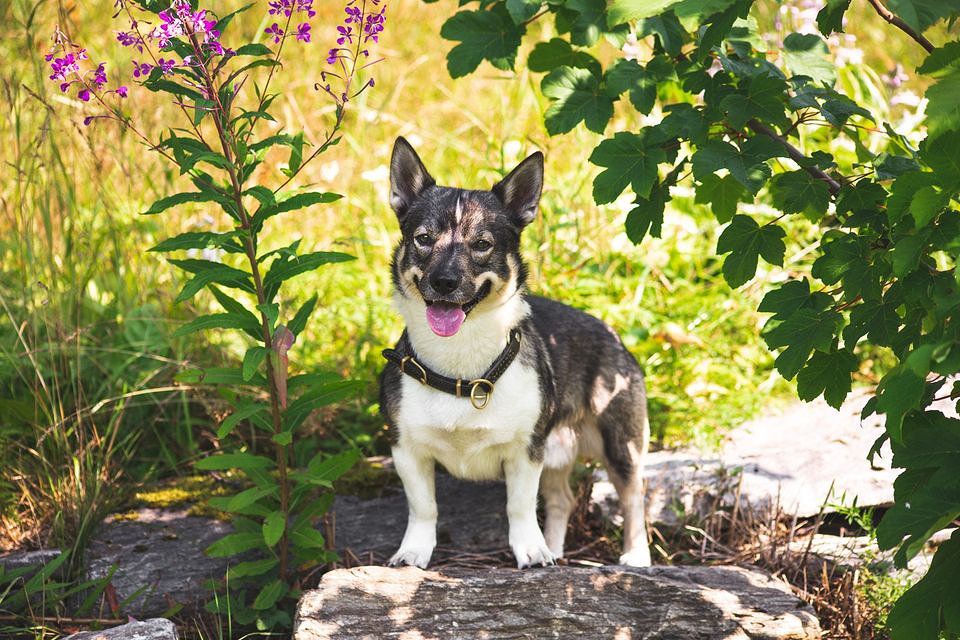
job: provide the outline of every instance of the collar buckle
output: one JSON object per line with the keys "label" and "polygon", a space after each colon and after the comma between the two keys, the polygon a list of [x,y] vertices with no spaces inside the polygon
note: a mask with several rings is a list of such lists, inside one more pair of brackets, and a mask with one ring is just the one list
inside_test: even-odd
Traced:
{"label": "collar buckle", "polygon": [[480,410],[484,409],[492,396],[494,385],[492,381],[482,378],[478,378],[470,381],[470,393],[469,398],[472,405],[475,409]]}

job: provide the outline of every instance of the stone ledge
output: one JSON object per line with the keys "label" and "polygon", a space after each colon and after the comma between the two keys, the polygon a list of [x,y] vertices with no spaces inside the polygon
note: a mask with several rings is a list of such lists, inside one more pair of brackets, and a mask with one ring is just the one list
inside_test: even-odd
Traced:
{"label": "stone ledge", "polygon": [[786,585],[761,572],[734,567],[656,567],[645,569],[611,566],[596,568],[551,567],[524,571],[501,569],[486,571],[457,570],[425,571],[410,567],[396,569],[368,566],[327,572],[318,589],[305,592],[300,600],[294,626],[294,640],[347,640],[383,638],[410,640],[430,638],[602,638],[639,640],[645,638],[802,640],[820,638],[820,625],[810,606],[794,596]]}

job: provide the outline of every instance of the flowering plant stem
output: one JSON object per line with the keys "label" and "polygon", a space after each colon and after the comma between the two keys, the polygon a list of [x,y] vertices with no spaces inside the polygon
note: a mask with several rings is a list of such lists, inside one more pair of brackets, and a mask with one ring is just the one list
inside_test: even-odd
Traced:
{"label": "flowering plant stem", "polygon": [[[189,202],[218,207],[231,220],[231,230],[189,231],[160,242],[152,251],[203,251],[204,259],[169,259],[192,276],[176,299],[185,302],[207,288],[226,312],[199,316],[178,329],[174,336],[210,329],[239,330],[257,342],[246,350],[240,370],[203,369],[180,372],[178,382],[221,385],[234,410],[218,427],[217,438],[224,443],[242,420],[271,441],[272,459],[254,454],[258,435],[239,440],[236,452],[206,457],[194,465],[201,470],[232,470],[253,485],[233,496],[211,500],[211,505],[232,513],[235,532],[210,546],[206,553],[219,557],[246,556],[230,567],[227,578],[233,592],[207,605],[218,613],[227,613],[241,625],[254,624],[259,628],[288,627],[292,620],[287,606],[299,593],[298,573],[336,558],[315,525],[330,503],[332,482],[351,466],[359,454],[355,449],[333,456],[314,450],[301,455],[310,442],[294,442],[294,433],[313,410],[349,396],[360,386],[320,371],[288,377],[288,353],[318,302],[316,294],[293,313],[287,313],[280,295],[284,282],[323,265],[352,259],[346,254],[322,251],[299,253],[300,239],[288,246],[261,253],[259,237],[268,219],[339,199],[337,194],[306,191],[283,191],[307,164],[338,142],[348,103],[374,83],[369,79],[358,92],[351,88],[358,73],[370,65],[356,62],[370,53],[361,43],[376,42],[383,27],[384,7],[371,17],[352,0],[347,3],[345,25],[337,30],[355,46],[338,50],[332,63],[339,61],[344,74],[332,76],[343,87],[335,91],[326,83],[321,90],[336,102],[335,120],[322,141],[304,161],[304,134],[275,133],[259,139],[259,122],[275,119],[268,113],[277,96],[268,93],[289,36],[305,46],[311,39],[312,0],[269,0],[269,14],[285,16],[265,30],[277,46],[275,51],[257,41],[227,49],[220,40],[235,13],[215,19],[186,0],[177,0],[161,11],[155,2],[120,1],[122,15],[130,19],[130,30],[117,35],[118,42],[148,56],[133,62],[133,76],[144,89],[170,95],[189,126],[171,128],[168,135],[153,143],[120,108],[128,88],[107,89],[106,64],[84,70],[87,55],[58,30],[54,50],[46,57],[62,91],[75,90],[79,99],[103,111],[84,117],[85,124],[101,119],[113,119],[178,167],[197,189],[161,198],[144,213],[152,215]],[[288,147],[290,158],[277,187],[268,186],[252,176],[268,155]],[[249,109],[243,106],[243,89],[251,72],[262,67],[270,68]],[[134,8],[156,25],[149,31],[142,29]],[[310,458],[306,468],[293,468],[292,460]],[[257,588],[251,603],[244,595],[248,586]],[[383,0],[368,0],[378,7]]]}

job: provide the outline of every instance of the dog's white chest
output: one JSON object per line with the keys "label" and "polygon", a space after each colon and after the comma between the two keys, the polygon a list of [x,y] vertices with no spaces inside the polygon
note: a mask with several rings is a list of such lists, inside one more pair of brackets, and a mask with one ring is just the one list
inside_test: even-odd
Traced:
{"label": "dog's white chest", "polygon": [[524,455],[541,410],[541,397],[536,371],[515,361],[497,382],[488,404],[481,410],[474,408],[469,399],[456,397],[426,386],[407,376],[403,376],[401,401],[397,418],[401,442],[438,461],[452,474],[466,479],[493,479],[501,477],[503,460],[520,452]]}

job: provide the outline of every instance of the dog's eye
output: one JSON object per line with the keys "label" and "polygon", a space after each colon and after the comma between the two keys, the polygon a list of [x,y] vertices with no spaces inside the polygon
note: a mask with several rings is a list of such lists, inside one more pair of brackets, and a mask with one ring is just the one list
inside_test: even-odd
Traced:
{"label": "dog's eye", "polygon": [[474,250],[480,252],[484,252],[492,248],[492,243],[483,239],[481,239],[476,241],[471,245]]}
{"label": "dog's eye", "polygon": [[425,247],[431,246],[434,242],[433,238],[428,234],[422,233],[415,236],[415,242],[419,245]]}

